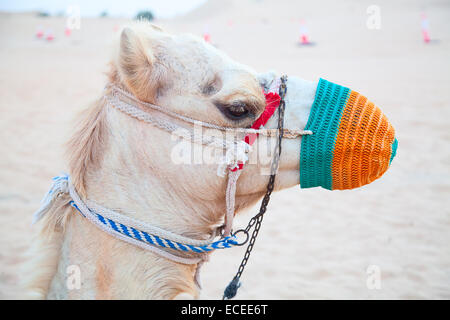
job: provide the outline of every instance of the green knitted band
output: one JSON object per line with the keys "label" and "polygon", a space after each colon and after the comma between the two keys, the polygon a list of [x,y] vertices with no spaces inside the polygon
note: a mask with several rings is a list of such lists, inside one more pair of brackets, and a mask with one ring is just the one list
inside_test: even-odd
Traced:
{"label": "green knitted band", "polygon": [[395,138],[392,144],[391,149],[392,149],[390,158],[389,165],[390,165],[392,161],[396,154],[398,145],[398,140]]}
{"label": "green knitted band", "polygon": [[338,132],[341,116],[351,91],[349,88],[334,84],[323,79],[320,79],[316,91],[315,98],[305,130],[311,130],[313,134],[302,137],[301,145],[300,164],[300,184],[301,188],[308,188],[320,186],[327,189],[332,190],[332,175],[331,171],[336,137]]}

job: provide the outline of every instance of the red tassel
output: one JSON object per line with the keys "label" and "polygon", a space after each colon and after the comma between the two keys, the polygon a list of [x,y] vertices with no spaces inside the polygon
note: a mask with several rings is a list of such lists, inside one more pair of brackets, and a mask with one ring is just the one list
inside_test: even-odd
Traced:
{"label": "red tassel", "polygon": [[[266,105],[265,109],[259,118],[253,123],[251,128],[257,130],[264,126],[268,121],[274,113],[278,107],[281,99],[278,93],[270,92],[265,94],[266,101]],[[255,142],[258,135],[257,133],[251,133],[245,136],[244,140],[247,144],[251,145]],[[231,171],[241,170],[243,168],[243,164],[239,163],[237,168],[231,169]]]}

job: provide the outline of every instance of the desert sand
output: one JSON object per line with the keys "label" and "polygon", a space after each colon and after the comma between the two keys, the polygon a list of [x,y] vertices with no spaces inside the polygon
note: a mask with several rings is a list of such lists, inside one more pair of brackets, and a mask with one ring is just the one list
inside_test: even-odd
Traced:
{"label": "desert sand", "polygon": [[[271,70],[312,80],[323,78],[349,87],[367,96],[381,108],[395,127],[399,144],[397,156],[383,178],[357,190],[331,192],[320,188],[308,189],[293,188],[274,194],[253,253],[242,278],[243,285],[237,295],[238,299],[450,299],[450,128],[450,3],[436,0],[393,1],[377,0],[381,15],[380,29],[369,29],[366,24],[370,1],[238,1],[224,0],[209,2],[185,16],[155,22],[171,32],[189,32],[199,35],[208,30],[215,45],[235,59],[261,72]],[[51,178],[66,169],[63,146],[73,129],[75,116],[101,94],[106,79],[105,74],[118,28],[129,20],[109,18],[81,18],[81,28],[68,37],[64,35],[65,17],[38,18],[34,13],[13,14],[0,13],[0,210],[0,299],[8,299],[20,297],[18,282],[21,276],[18,270],[32,234],[31,217],[49,186]],[[223,290],[235,273],[244,253],[244,248],[215,252],[202,272],[203,291],[201,297],[207,299],[221,298]],[[421,11],[426,13],[430,23],[431,43],[423,43],[420,23]],[[301,18],[305,20],[313,46],[298,46]],[[55,39],[49,42],[34,36],[38,28],[54,31]],[[380,272],[380,286],[376,288],[366,285],[374,268]],[[248,219],[258,211],[256,207],[236,219],[237,227],[246,225]]]}

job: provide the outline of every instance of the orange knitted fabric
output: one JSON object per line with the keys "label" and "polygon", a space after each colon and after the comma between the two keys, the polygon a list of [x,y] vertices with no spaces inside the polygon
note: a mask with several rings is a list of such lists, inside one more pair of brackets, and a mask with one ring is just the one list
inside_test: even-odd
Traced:
{"label": "orange knitted fabric", "polygon": [[386,116],[382,113],[380,109],[357,92],[352,90],[343,112],[335,145],[334,156],[332,164],[333,189],[349,189],[356,188],[369,183],[380,177],[388,168],[390,163],[391,149],[395,136],[394,128],[390,124]]}

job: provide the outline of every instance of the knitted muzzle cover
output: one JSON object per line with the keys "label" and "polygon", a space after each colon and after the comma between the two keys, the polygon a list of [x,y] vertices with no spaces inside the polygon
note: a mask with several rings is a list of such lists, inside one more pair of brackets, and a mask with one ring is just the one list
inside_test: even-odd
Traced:
{"label": "knitted muzzle cover", "polygon": [[357,92],[320,78],[316,92],[315,98],[305,130],[313,130],[313,135],[303,136],[301,143],[300,168],[300,188],[307,188],[320,186],[330,190],[340,190],[357,188],[378,179],[388,168],[396,153],[398,143],[396,138],[394,129],[380,109]]}

